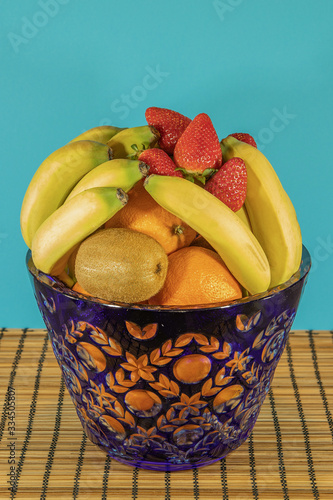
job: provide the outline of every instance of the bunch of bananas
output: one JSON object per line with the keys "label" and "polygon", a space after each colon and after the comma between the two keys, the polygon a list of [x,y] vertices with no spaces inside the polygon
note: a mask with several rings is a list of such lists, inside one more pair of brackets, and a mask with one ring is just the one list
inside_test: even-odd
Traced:
{"label": "bunch of bananas", "polygon": [[94,127],[51,154],[40,166],[33,177],[24,197],[21,213],[21,229],[24,240],[31,250],[35,266],[43,272],[59,277],[64,273],[70,256],[81,242],[100,227],[127,203],[128,197],[127,193],[141,178],[146,177],[145,188],[161,206],[180,218],[205,238],[220,255],[233,275],[250,294],[260,293],[289,279],[297,270],[301,262],[302,239],[294,208],[268,159],[256,148],[231,136],[220,142],[224,160],[236,157],[243,159],[247,169],[247,190],[245,206],[238,214],[234,212],[212,194],[195,183],[180,177],[160,175],[148,175],[149,167],[139,160],[131,158],[133,144],[141,144],[150,149],[158,144],[159,134],[153,126],[144,126],[124,129],[108,126]]}
{"label": "bunch of bananas", "polygon": [[[128,198],[126,193],[140,179],[148,173],[148,166],[139,161],[126,158],[131,149],[133,134],[126,129],[108,126],[101,126],[88,130],[48,156],[40,166],[31,180],[23,200],[20,219],[23,238],[32,252],[32,256],[35,266],[43,272],[56,276],[61,275],[65,270],[69,256],[80,242],[100,227],[126,204]],[[135,134],[152,146],[159,137],[148,125],[135,130]],[[119,143],[115,143],[114,149],[108,145],[116,134],[120,137]],[[123,153],[124,158],[118,157]]]}

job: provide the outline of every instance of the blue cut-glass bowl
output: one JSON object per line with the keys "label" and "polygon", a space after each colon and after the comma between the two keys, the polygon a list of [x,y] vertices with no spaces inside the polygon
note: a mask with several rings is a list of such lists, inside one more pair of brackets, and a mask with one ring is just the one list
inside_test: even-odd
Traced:
{"label": "blue cut-glass bowl", "polygon": [[49,334],[53,349],[83,428],[90,440],[115,459],[127,465],[162,471],[182,470],[211,464],[237,448],[247,439],[252,430],[270,386],[277,365],[285,346],[307,278],[311,263],[308,251],[303,247],[302,263],[297,273],[286,283],[268,292],[228,303],[181,308],[111,303],[84,296],[69,289],[59,281],[36,270],[28,251],[27,264],[37,303]]}

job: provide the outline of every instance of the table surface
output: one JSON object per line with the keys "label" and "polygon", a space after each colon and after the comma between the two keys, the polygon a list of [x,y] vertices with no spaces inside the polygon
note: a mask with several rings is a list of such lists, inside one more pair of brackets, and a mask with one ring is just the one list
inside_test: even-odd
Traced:
{"label": "table surface", "polygon": [[[333,499],[333,331],[292,331],[255,427],[248,441],[226,458],[206,467],[183,472],[161,473],[129,467],[109,458],[86,438],[64,384],[45,330],[24,329],[20,330],[2,328],[0,334],[0,499],[56,499],[184,500],[188,499],[277,500]],[[15,493],[10,493],[10,479],[16,475],[18,488]]]}

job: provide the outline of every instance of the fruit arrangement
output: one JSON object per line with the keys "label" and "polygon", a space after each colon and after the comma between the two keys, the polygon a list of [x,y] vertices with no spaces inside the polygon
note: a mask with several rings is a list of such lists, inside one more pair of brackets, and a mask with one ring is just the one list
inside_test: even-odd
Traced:
{"label": "fruit arrangement", "polygon": [[42,272],[56,277],[78,293],[110,301],[156,305],[190,306],[228,301],[263,292],[288,280],[300,267],[302,248],[301,233],[294,208],[270,162],[258,149],[250,134],[234,133],[220,140],[209,116],[203,112],[191,119],[169,109],[149,107],[145,114],[147,125],[129,128],[102,126],[86,131],[47,157],[34,174],[26,192],[21,208],[21,229],[24,240],[31,250],[34,264]]}

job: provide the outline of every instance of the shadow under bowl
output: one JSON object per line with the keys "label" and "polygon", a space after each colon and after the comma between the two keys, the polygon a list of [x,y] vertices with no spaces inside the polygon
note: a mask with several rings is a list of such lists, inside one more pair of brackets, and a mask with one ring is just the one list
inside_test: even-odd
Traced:
{"label": "shadow under bowl", "polygon": [[302,263],[296,274],[284,284],[264,293],[227,303],[183,308],[112,303],[84,296],[69,289],[59,281],[36,270],[28,251],[27,265],[37,303],[46,326],[54,352],[79,419],[89,439],[114,459],[131,466],[161,471],[183,470],[208,465],[224,457],[247,439],[253,428],[273,378],[276,367],[284,349],[308,275],[311,264],[309,252],[303,247]]}

